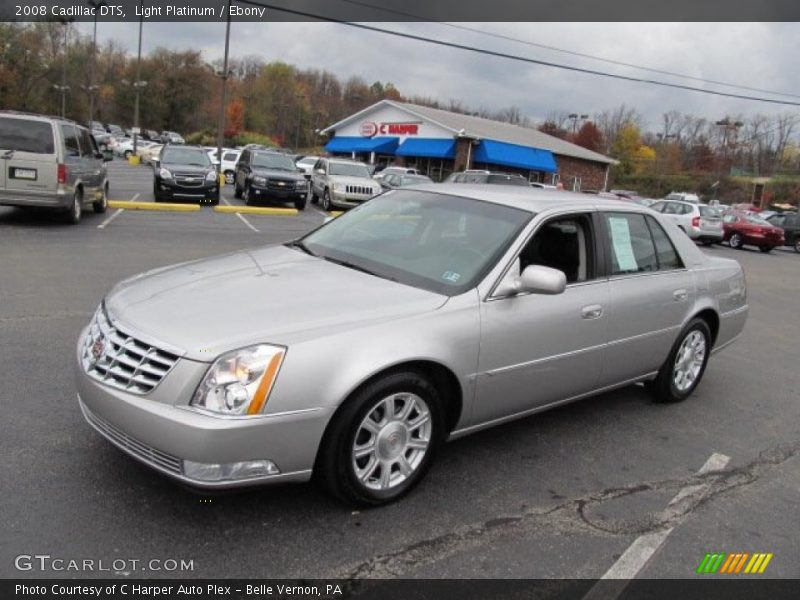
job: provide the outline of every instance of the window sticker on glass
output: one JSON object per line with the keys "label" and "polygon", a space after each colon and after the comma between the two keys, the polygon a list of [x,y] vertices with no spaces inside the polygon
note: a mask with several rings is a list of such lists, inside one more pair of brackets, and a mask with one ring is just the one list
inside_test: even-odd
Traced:
{"label": "window sticker on glass", "polygon": [[617,262],[621,271],[638,271],[638,266],[634,254],[629,226],[628,219],[624,217],[609,217],[608,219],[611,235],[613,248]]}
{"label": "window sticker on glass", "polygon": [[460,273],[455,272],[451,271],[447,271],[443,273],[442,278],[443,279],[449,282],[454,283],[458,282],[461,276]]}

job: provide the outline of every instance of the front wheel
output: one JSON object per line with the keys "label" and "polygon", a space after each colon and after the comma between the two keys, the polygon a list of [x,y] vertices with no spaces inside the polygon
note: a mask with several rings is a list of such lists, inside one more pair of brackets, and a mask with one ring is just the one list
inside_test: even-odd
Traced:
{"label": "front wheel", "polygon": [[228,186],[229,185],[234,183],[234,172],[230,171],[226,171],[224,174],[225,178],[225,182]]}
{"label": "front wheel", "polygon": [[330,196],[330,191],[326,188],[323,194],[321,208],[326,211],[330,211],[333,207]]}
{"label": "front wheel", "polygon": [[237,199],[242,199],[243,195],[243,192],[241,188],[234,182],[234,197]]}
{"label": "front wheel", "polygon": [[250,186],[247,186],[244,193],[245,203],[247,206],[251,206],[255,204],[255,195]]}
{"label": "front wheel", "polygon": [[382,378],[368,385],[351,397],[335,416],[326,433],[315,467],[315,475],[332,494],[348,503],[361,506],[376,506],[396,500],[411,490],[424,476],[444,435],[444,422],[438,390],[424,377],[415,372],[400,372]]}
{"label": "front wheel", "polygon": [[305,198],[295,199],[294,205],[296,209],[296,210],[301,211],[305,209],[306,204],[306,200]]}
{"label": "front wheel", "polygon": [[699,383],[705,371],[711,348],[711,334],[707,323],[699,318],[695,318],[686,326],[670,352],[665,362],[662,366],[655,380],[649,382],[648,387],[653,394],[656,401],[665,403],[682,401],[692,393]]}
{"label": "front wheel", "polygon": [[795,251],[795,252],[800,253],[800,237],[798,237],[795,241],[793,247]]}
{"label": "front wheel", "polygon": [[124,157],[126,160],[130,158],[132,155],[132,151],[128,150],[127,149],[124,153]]}
{"label": "front wheel", "polygon": [[734,249],[742,249],[744,245],[742,236],[737,233],[733,233],[729,240],[730,247]]}
{"label": "front wheel", "polygon": [[100,214],[107,212],[108,203],[108,199],[107,197],[108,193],[108,189],[107,185],[103,187],[100,200],[93,202],[92,206],[95,213]]}

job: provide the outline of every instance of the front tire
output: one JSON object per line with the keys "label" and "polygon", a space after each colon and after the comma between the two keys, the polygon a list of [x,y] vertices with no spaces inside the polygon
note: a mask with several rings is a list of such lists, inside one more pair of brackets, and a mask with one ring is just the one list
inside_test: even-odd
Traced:
{"label": "front tire", "polygon": [[99,214],[103,214],[107,211],[108,203],[108,197],[107,199],[108,191],[108,187],[107,185],[103,187],[101,194],[101,199],[97,201],[93,202],[92,206],[95,213]]}
{"label": "front tire", "polygon": [[415,372],[398,372],[374,381],[355,393],[337,413],[329,426],[322,443],[315,468],[315,476],[334,496],[347,503],[359,506],[376,506],[394,501],[407,493],[424,477],[444,436],[444,421],[439,392],[426,378]]}
{"label": "front tire", "polygon": [[325,189],[323,194],[321,208],[326,211],[330,211],[333,207],[330,196],[330,191],[327,189]]}
{"label": "front tire", "polygon": [[795,252],[800,253],[800,237],[798,237],[795,241],[793,247],[795,251]]}
{"label": "front tire", "polygon": [[243,195],[243,192],[241,188],[234,182],[234,197],[237,199],[242,199]]}
{"label": "front tire", "polygon": [[294,203],[295,208],[299,211],[303,211],[305,209],[306,205],[306,201],[305,197],[300,199],[296,199]]}
{"label": "front tire", "polygon": [[736,249],[742,249],[744,245],[742,236],[737,233],[733,233],[729,239],[729,244],[731,248]]}
{"label": "front tire", "polygon": [[234,183],[234,172],[232,171],[226,171],[225,173],[224,171],[225,179],[225,184],[229,185]]}
{"label": "front tire", "polygon": [[649,382],[647,386],[653,394],[655,402],[670,403],[683,401],[692,393],[699,383],[704,373],[711,350],[711,334],[708,324],[702,319],[694,318],[684,329],[668,355],[655,380]]}
{"label": "front tire", "polygon": [[247,186],[244,193],[245,203],[247,206],[251,206],[255,204],[255,195],[252,191],[252,188],[249,186]]}

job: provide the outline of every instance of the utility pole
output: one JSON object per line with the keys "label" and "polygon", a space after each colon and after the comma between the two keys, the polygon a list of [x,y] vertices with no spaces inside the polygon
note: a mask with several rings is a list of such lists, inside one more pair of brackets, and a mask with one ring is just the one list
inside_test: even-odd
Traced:
{"label": "utility pole", "polygon": [[95,94],[98,88],[94,83],[95,72],[96,68],[97,40],[97,20],[99,8],[108,4],[105,0],[88,0],[88,5],[94,9],[93,39],[92,46],[92,50],[89,69],[89,84],[88,89],[90,102],[88,124],[91,130],[94,119],[95,101]]}
{"label": "utility pole", "polygon": [[[133,155],[137,156],[137,149],[139,132],[140,98],[141,88],[145,86],[146,82],[141,81],[141,52],[142,46],[143,10],[140,10],[137,57],[135,81],[134,82],[135,100],[133,130]],[[139,0],[139,4],[143,7],[143,0]]]}
{"label": "utility pole", "polygon": [[217,144],[217,165],[218,173],[221,172],[222,151],[224,143],[224,135],[226,123],[226,98],[228,73],[230,32],[231,22],[230,12],[231,4],[231,0],[227,0],[226,11],[226,28],[223,67],[221,75],[221,103],[218,127]]}
{"label": "utility pole", "polygon": [[66,85],[67,69],[68,30],[69,19],[64,19],[61,22],[64,27],[64,37],[62,57],[62,65],[61,84],[52,85],[54,89],[61,94],[61,117],[65,119],[66,107],[66,95],[69,90],[69,86]]}

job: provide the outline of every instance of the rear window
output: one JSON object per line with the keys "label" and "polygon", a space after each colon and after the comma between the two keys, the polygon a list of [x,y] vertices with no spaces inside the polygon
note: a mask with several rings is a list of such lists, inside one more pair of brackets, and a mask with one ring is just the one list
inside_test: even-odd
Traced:
{"label": "rear window", "polygon": [[529,187],[528,181],[522,177],[513,176],[495,175],[489,175],[487,179],[487,183],[506,185],[513,185]]}
{"label": "rear window", "polygon": [[703,217],[721,217],[721,211],[713,207],[700,205],[699,208],[700,215]]}
{"label": "rear window", "polygon": [[0,147],[4,150],[11,150],[42,154],[54,154],[54,139],[52,127],[50,123],[39,121],[0,117]]}

